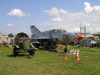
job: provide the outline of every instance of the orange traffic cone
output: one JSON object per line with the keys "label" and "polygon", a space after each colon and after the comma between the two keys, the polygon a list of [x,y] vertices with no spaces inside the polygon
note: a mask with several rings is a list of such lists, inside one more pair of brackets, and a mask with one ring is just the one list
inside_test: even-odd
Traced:
{"label": "orange traffic cone", "polygon": [[67,58],[65,56],[63,59],[67,60]]}
{"label": "orange traffic cone", "polygon": [[69,44],[67,47],[69,48]]}
{"label": "orange traffic cone", "polygon": [[78,54],[79,50],[76,50],[76,59],[74,59],[80,61],[81,59],[80,60]]}
{"label": "orange traffic cone", "polygon": [[74,55],[72,58],[74,59]]}

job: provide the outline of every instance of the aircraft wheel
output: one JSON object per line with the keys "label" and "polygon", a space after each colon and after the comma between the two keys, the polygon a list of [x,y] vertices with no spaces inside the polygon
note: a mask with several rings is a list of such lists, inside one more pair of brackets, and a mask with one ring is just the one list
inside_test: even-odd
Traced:
{"label": "aircraft wheel", "polygon": [[29,51],[30,56],[31,55],[34,55],[35,53],[35,51]]}
{"label": "aircraft wheel", "polygon": [[37,43],[36,48],[39,48],[40,45],[38,44]]}
{"label": "aircraft wheel", "polygon": [[13,51],[13,55],[16,56],[17,56],[19,52],[18,52],[17,48],[14,48]]}
{"label": "aircraft wheel", "polygon": [[46,51],[47,50],[51,49],[49,47],[45,47]]}
{"label": "aircraft wheel", "polygon": [[40,44],[32,44],[37,48],[41,47],[40,46]]}

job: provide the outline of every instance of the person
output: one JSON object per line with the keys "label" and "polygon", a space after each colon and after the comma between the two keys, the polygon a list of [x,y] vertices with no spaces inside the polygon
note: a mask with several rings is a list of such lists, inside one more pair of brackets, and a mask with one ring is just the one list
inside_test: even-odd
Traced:
{"label": "person", "polygon": [[64,50],[64,52],[67,52],[67,46]]}

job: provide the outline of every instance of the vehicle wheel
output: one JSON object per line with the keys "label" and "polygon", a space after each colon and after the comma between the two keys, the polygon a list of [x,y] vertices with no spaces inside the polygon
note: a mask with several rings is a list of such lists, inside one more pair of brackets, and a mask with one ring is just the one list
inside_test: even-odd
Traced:
{"label": "vehicle wheel", "polygon": [[30,56],[31,55],[34,55],[35,53],[35,51],[29,51]]}
{"label": "vehicle wheel", "polygon": [[17,56],[19,52],[18,52],[17,48],[14,48],[13,51],[13,55],[16,56]]}

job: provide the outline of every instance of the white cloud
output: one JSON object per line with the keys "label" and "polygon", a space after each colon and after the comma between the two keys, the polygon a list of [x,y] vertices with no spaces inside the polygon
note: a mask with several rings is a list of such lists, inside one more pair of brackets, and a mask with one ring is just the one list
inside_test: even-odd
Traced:
{"label": "white cloud", "polygon": [[74,32],[79,32],[80,30],[80,28],[76,28],[78,27],[72,29],[69,31]]}
{"label": "white cloud", "polygon": [[85,22],[83,22],[83,25],[88,26],[90,26],[90,24]]}
{"label": "white cloud", "polygon": [[[87,2],[84,2],[84,7],[85,6],[84,8],[84,12],[78,12],[74,13],[63,9],[59,9],[55,7],[49,10],[50,11],[45,10],[44,12],[48,14],[49,16],[53,16],[52,17],[50,20],[40,24],[41,25],[47,25],[51,27],[49,28],[53,27],[51,28],[56,28],[65,29],[70,32],[80,32],[80,22],[82,27],[85,25],[86,27],[86,31],[92,33],[96,32],[100,32],[99,28],[100,30],[100,20],[99,22],[100,18],[99,14],[100,16],[99,11],[100,11],[99,6],[95,6],[91,7],[91,4]],[[88,14],[85,14],[86,13]]]}
{"label": "white cloud", "polygon": [[100,6],[95,6],[91,7],[90,3],[86,2],[84,4],[85,7],[84,10],[86,14],[95,14],[100,15]]}
{"label": "white cloud", "polygon": [[30,15],[23,12],[19,9],[15,9],[11,10],[11,11],[7,13],[7,15],[12,16],[22,17],[23,16],[30,16]]}
{"label": "white cloud", "polygon": [[44,12],[49,14],[51,16],[59,16],[60,14],[59,15],[59,10],[56,8],[54,7],[48,11],[46,10],[44,10]]}
{"label": "white cloud", "polygon": [[62,15],[63,14],[67,14],[67,11],[62,9],[60,9],[53,7],[53,8],[48,11],[49,10],[44,10],[45,13],[48,13],[49,16],[56,16],[57,17]]}
{"label": "white cloud", "polygon": [[15,29],[15,25],[11,23],[7,24],[7,26]]}
{"label": "white cloud", "polygon": [[78,32],[79,34],[80,28],[79,27],[75,27],[71,25],[58,25],[60,26],[56,26],[61,29],[65,29],[69,32],[74,32],[74,33]]}
{"label": "white cloud", "polygon": [[58,10],[61,12],[59,13],[66,14],[67,14],[67,11],[62,9]]}
{"label": "white cloud", "polygon": [[91,13],[93,9],[90,5],[90,3],[86,2],[84,4],[85,8],[84,9],[85,13]]}
{"label": "white cloud", "polygon": [[53,16],[54,17],[50,20],[53,22],[57,22],[55,21],[60,22],[64,19],[62,19],[61,16],[66,16],[64,15],[68,14],[66,10],[62,9],[60,9],[53,7],[53,8],[48,11],[49,10],[45,10],[43,11],[49,15],[49,16]]}
{"label": "white cloud", "polygon": [[57,17],[55,18],[53,18],[50,20],[54,22],[59,21],[57,22],[62,21],[62,18],[58,17]]}
{"label": "white cloud", "polygon": [[14,26],[10,23],[6,25],[9,27],[11,27]]}

